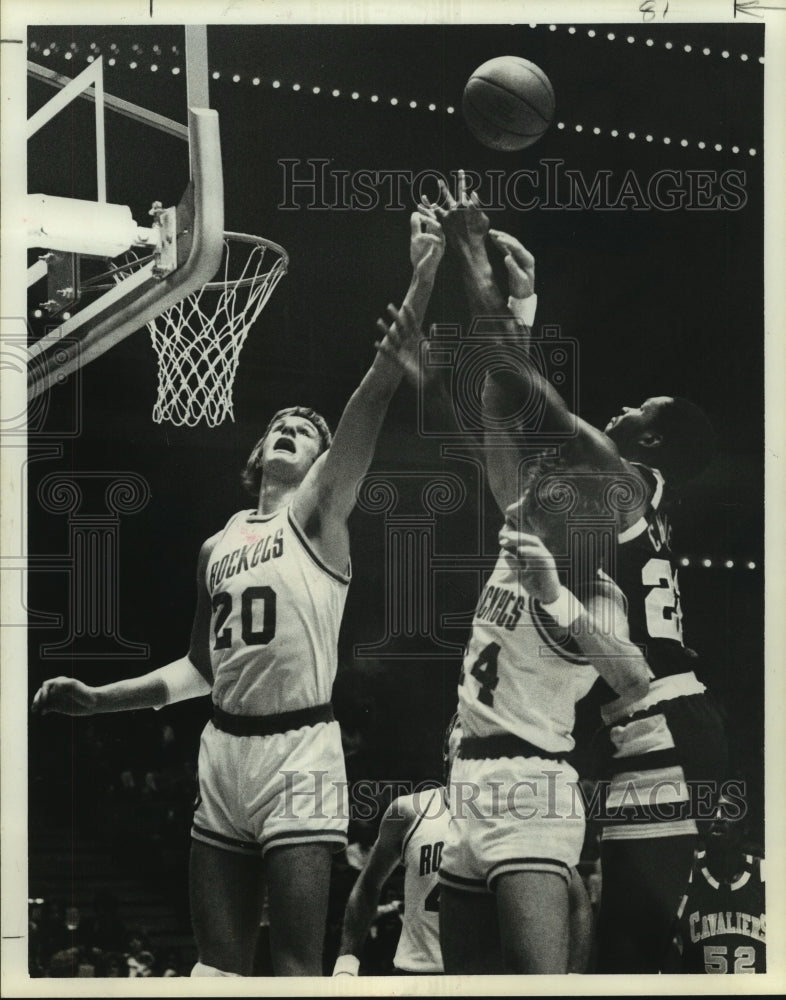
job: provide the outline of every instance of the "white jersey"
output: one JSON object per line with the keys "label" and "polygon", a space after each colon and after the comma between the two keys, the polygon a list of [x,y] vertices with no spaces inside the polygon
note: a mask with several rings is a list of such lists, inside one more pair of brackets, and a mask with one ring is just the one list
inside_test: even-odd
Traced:
{"label": "white jersey", "polygon": [[550,753],[570,752],[574,746],[575,704],[587,694],[598,677],[597,672],[579,652],[573,639],[558,645],[553,620],[528,593],[521,583],[518,562],[503,549],[478,601],[459,682],[459,714],[464,736],[483,736],[511,733]]}
{"label": "white jersey", "polygon": [[402,846],[402,862],[405,868],[403,925],[393,963],[396,968],[406,972],[436,974],[443,972],[439,935],[439,885],[438,874],[444,842],[447,836],[450,815],[443,787],[407,796],[398,801],[410,801],[417,815],[404,839]]}
{"label": "white jersey", "polygon": [[210,643],[214,703],[227,713],[241,715],[269,715],[307,708],[330,701],[337,665],[337,642],[350,577],[333,571],[320,560],[287,507],[265,516],[253,511],[242,511],[232,517],[213,548],[206,570],[206,583],[212,604]]}

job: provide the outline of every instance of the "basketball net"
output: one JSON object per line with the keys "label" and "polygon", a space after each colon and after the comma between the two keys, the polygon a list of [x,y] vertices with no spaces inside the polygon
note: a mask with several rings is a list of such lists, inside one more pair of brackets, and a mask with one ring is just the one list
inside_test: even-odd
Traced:
{"label": "basketball net", "polygon": [[169,422],[177,426],[196,426],[201,419],[210,427],[218,426],[226,417],[234,420],[232,390],[241,350],[247,335],[287,268],[288,258],[283,248],[263,238],[235,233],[225,233],[222,263],[217,277],[147,323],[158,360],[158,393],[152,416],[155,423]]}

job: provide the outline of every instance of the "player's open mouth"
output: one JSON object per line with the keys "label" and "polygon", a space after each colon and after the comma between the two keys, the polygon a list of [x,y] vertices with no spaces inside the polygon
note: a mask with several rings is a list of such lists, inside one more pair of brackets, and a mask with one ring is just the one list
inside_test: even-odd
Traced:
{"label": "player's open mouth", "polygon": [[294,442],[289,438],[280,438],[275,444],[273,450],[285,450],[293,454],[297,451]]}

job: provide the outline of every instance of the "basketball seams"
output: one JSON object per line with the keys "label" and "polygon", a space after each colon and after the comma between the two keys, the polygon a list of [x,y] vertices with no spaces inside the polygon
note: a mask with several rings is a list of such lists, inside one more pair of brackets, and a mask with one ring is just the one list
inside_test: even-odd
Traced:
{"label": "basketball seams", "polygon": [[463,94],[464,120],[477,139],[490,148],[508,152],[524,149],[536,142],[550,126],[555,111],[555,95],[549,79],[541,68],[519,56],[500,56],[488,60],[477,68],[466,83]]}
{"label": "basketball seams", "polygon": [[519,65],[528,70],[543,84],[547,91],[553,106],[555,103],[555,94],[551,82],[543,70],[537,65],[519,57],[511,57],[520,60]]}
{"label": "basketball seams", "polygon": [[[530,111],[543,123],[544,128],[550,124],[550,119],[545,118],[540,112],[527,101],[506,87],[487,79],[479,77],[473,77],[469,84],[476,80],[484,85],[499,91],[510,97],[514,98],[517,102]],[[467,96],[471,94],[473,89],[477,89],[468,86],[468,90],[464,92]],[[537,133],[513,133],[522,135],[529,134],[541,134],[544,129],[540,129]]]}
{"label": "basketball seams", "polygon": [[543,134],[543,130],[539,130],[531,133],[519,132],[507,126],[502,126],[493,119],[488,116],[488,113],[480,109],[470,98],[469,94],[465,91],[464,98],[465,105],[470,107],[472,111],[484,124],[493,128],[503,140],[505,135],[517,136],[523,138],[538,138]]}

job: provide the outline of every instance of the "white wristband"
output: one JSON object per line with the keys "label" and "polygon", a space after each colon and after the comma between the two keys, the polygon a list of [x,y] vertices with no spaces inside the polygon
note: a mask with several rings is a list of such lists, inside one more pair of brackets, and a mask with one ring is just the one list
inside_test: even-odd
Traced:
{"label": "white wristband", "polygon": [[531,327],[534,322],[537,304],[537,295],[534,293],[524,298],[516,298],[512,296],[508,297],[507,305],[519,325]]}
{"label": "white wristband", "polygon": [[358,976],[359,966],[359,959],[355,956],[350,954],[346,954],[338,957],[335,963],[332,975],[335,976],[343,974],[354,976]]}
{"label": "white wristband", "polygon": [[585,610],[580,601],[565,587],[561,587],[558,599],[548,604],[541,602],[541,608],[547,612],[557,623],[561,628],[568,628]]}

